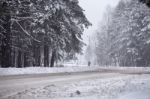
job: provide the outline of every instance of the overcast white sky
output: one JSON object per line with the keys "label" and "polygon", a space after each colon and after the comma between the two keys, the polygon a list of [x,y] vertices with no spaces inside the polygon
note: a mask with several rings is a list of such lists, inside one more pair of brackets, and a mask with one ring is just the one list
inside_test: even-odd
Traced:
{"label": "overcast white sky", "polygon": [[[104,12],[105,11],[107,6],[109,5],[113,7],[117,5],[117,3],[121,0],[79,0],[79,3],[81,7],[86,11],[84,12],[89,21],[93,24],[92,27],[91,27],[87,30],[84,32],[84,39],[86,40],[87,36],[92,34],[92,32],[93,32],[97,29],[98,23],[99,25]],[[88,41],[84,41],[86,42]]]}

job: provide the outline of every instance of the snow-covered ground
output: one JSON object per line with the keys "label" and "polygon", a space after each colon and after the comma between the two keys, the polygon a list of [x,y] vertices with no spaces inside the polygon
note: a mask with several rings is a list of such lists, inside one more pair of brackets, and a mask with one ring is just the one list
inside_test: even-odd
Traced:
{"label": "snow-covered ground", "polygon": [[129,94],[129,92],[125,94],[121,97],[119,98],[122,99],[150,99],[150,89],[146,89],[142,90],[139,90],[134,92],[130,92]]}
{"label": "snow-covered ground", "polygon": [[73,66],[69,67],[71,66],[67,66],[65,67],[56,67],[52,68],[48,67],[34,67],[20,68],[0,68],[0,73],[1,77],[3,75],[13,75],[28,74],[32,74],[47,73],[58,73],[71,72],[75,72],[90,71],[96,70],[101,67],[97,67],[93,66],[95,67],[80,66]]}
{"label": "snow-covered ground", "polygon": [[81,66],[71,66],[66,64],[65,67],[56,67],[52,68],[48,67],[35,67],[19,68],[0,68],[0,76],[7,75],[13,75],[28,74],[32,74],[47,73],[57,73],[72,72],[79,72],[88,71],[92,71],[104,69],[115,70],[120,70],[133,72],[137,71],[136,72],[140,71],[147,72],[147,71],[150,72],[150,67],[110,67],[94,66],[89,66],[91,67],[83,65]]}
{"label": "snow-covered ground", "polygon": [[[27,90],[23,92],[21,92],[13,96],[9,97],[9,99],[127,99],[122,97],[129,93],[136,92],[134,91],[150,90],[150,75],[143,74],[145,75],[134,75],[120,76],[113,78],[107,78],[91,80],[77,82],[59,85],[55,84],[50,85],[43,87],[39,87],[41,88]],[[150,99],[150,97],[148,98],[149,99]],[[135,99],[137,99],[136,97]]]}

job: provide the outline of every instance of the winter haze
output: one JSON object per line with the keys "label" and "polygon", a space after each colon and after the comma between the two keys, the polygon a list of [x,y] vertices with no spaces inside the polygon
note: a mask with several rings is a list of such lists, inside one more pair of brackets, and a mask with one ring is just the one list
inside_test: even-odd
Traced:
{"label": "winter haze", "polygon": [[150,0],[0,0],[0,99],[150,99]]}
{"label": "winter haze", "polygon": [[[99,24],[102,24],[99,22],[101,22],[107,7],[115,7],[118,3],[121,0],[79,0],[79,3],[83,9],[85,13],[85,14],[90,22],[92,23],[92,26],[87,29],[86,28],[83,34],[83,40],[87,45],[89,44],[89,40],[90,38],[95,39],[93,40],[97,39],[95,38],[96,39],[92,38],[92,36],[98,28]],[[79,55],[79,64],[87,64],[87,59],[84,58],[86,57],[85,54],[83,55]],[[86,53],[85,51],[87,47],[87,46],[85,46],[83,52],[84,53]],[[92,59],[94,59],[93,57]]]}
{"label": "winter haze", "polygon": [[91,28],[90,26],[89,29],[85,30],[84,35],[84,39],[87,44],[88,42],[88,36],[92,35],[93,31],[94,33],[100,23],[104,13],[107,7],[108,6],[115,7],[118,3],[120,0],[79,0],[79,3],[83,9],[84,11],[85,9],[85,14],[89,20],[92,24]]}

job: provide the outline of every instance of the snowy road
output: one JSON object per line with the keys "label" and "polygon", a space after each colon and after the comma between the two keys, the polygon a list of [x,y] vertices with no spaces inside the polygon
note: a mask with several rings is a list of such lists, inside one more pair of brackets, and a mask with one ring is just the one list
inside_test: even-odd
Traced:
{"label": "snowy road", "polygon": [[44,74],[40,74],[24,75],[20,75],[4,76],[0,76],[0,99],[5,98],[3,99],[8,99],[9,96],[12,96],[18,93],[23,91],[28,90],[35,88],[38,88],[42,86],[46,86],[55,84],[61,85],[69,83],[72,83],[80,81],[90,80],[92,81],[97,79],[101,79],[112,78],[126,76],[133,73],[136,74],[140,74],[144,72],[127,72],[119,70],[100,70],[98,71],[81,72],[71,73],[58,73]]}
{"label": "snowy road", "polygon": [[[91,79],[104,78],[118,76],[118,73],[109,73],[93,72],[82,72],[80,73],[68,73],[52,74],[45,74],[31,75],[9,76],[1,76],[0,79],[1,79],[0,82],[0,97],[3,98],[7,98],[7,97],[15,94],[19,92],[23,91],[27,89],[36,88],[42,86],[46,86],[52,84],[60,84],[74,82],[78,81]],[[120,73],[119,75],[121,75]]]}

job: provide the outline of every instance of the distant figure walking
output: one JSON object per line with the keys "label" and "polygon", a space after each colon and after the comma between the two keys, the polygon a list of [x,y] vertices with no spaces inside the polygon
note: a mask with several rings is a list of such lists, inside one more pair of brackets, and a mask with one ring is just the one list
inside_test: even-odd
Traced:
{"label": "distant figure walking", "polygon": [[88,66],[92,65],[91,64],[90,60],[89,62],[88,60]]}

